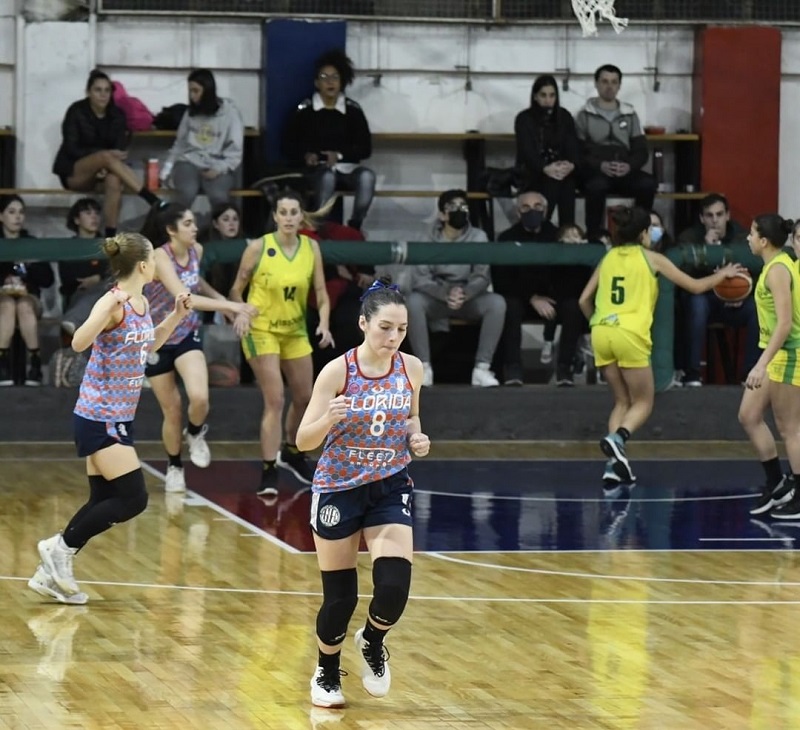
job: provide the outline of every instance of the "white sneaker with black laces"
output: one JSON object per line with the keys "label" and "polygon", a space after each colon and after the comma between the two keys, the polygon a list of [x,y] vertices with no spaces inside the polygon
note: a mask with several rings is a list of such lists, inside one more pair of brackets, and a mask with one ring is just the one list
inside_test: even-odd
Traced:
{"label": "white sneaker with black laces", "polygon": [[206,441],[205,436],[208,431],[208,425],[204,424],[198,434],[194,435],[190,434],[187,429],[184,429],[183,434],[188,446],[190,459],[193,464],[199,468],[205,468],[209,466],[211,459],[210,449]]}
{"label": "white sneaker with black laces", "polygon": [[67,594],[57,585],[53,579],[47,572],[41,563],[37,568],[34,574],[28,582],[28,587],[40,595],[51,598],[68,605],[83,605],[87,603],[88,597],[84,592],[79,592],[72,594]]}
{"label": "white sneaker with black laces", "polygon": [[388,694],[391,682],[391,675],[388,663],[389,654],[385,647],[381,644],[373,647],[370,643],[363,638],[364,629],[362,628],[355,633],[354,640],[361,658],[362,668],[361,674],[363,687],[370,695],[380,698]]}
{"label": "white sneaker with black laces", "polygon": [[310,682],[311,696],[311,701],[314,706],[326,708],[336,708],[345,706],[345,699],[342,691],[341,682],[341,676],[346,673],[339,668],[325,672],[322,667],[318,665]]}

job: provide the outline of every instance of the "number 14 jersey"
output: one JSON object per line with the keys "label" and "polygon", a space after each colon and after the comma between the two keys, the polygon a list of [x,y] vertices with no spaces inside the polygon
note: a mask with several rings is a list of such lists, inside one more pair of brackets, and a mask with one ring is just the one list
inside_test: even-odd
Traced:
{"label": "number 14 jersey", "polygon": [[359,368],[356,348],[345,353],[346,377],[343,393],[349,402],[346,418],[333,426],[327,437],[314,477],[312,491],[319,493],[350,489],[383,479],[402,470],[411,460],[407,442],[407,424],[411,409],[413,387],[406,372],[402,355],[395,352],[389,371],[383,376],[372,378],[363,375]]}

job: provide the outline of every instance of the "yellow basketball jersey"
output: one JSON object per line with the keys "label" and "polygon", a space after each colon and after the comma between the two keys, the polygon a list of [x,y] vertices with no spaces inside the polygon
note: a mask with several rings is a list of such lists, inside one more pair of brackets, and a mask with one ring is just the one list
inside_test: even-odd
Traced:
{"label": "yellow basketball jersey", "polygon": [[759,347],[765,348],[777,324],[777,316],[772,292],[767,288],[766,281],[768,272],[774,265],[784,265],[791,275],[792,325],[789,335],[780,349],[793,350],[800,348],[800,274],[797,264],[786,251],[782,251],[764,266],[755,288],[755,300],[759,326]]}
{"label": "yellow basketball jersey", "polygon": [[308,296],[314,274],[314,253],[311,240],[306,236],[300,234],[298,247],[291,258],[286,255],[272,233],[263,237],[261,255],[250,283],[247,301],[259,309],[259,314],[252,322],[252,330],[288,335],[306,334],[306,313]]}
{"label": "yellow basketball jersey", "polygon": [[590,322],[591,326],[601,325],[616,326],[635,332],[645,339],[648,344],[652,344],[650,334],[653,318],[653,312],[658,292],[656,273],[652,269],[643,249],[639,244],[613,247],[605,256],[600,263],[598,286],[595,297],[595,310]]}

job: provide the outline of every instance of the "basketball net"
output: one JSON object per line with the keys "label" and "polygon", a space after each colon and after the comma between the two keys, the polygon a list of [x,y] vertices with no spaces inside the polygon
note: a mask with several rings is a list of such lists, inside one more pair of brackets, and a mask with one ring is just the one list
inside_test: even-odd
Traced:
{"label": "basketball net", "polygon": [[614,0],[572,0],[572,5],[574,12],[581,24],[584,37],[597,35],[597,20],[603,18],[609,21],[618,34],[628,25],[628,18],[617,18],[614,9]]}

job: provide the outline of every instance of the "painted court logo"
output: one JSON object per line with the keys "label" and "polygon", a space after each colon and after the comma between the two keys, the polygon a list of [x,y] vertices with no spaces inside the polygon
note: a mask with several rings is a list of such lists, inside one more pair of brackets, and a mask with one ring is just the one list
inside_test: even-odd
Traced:
{"label": "painted court logo", "polygon": [[326,527],[332,527],[338,524],[341,519],[341,515],[339,509],[332,505],[325,505],[319,512],[319,520],[322,525]]}

